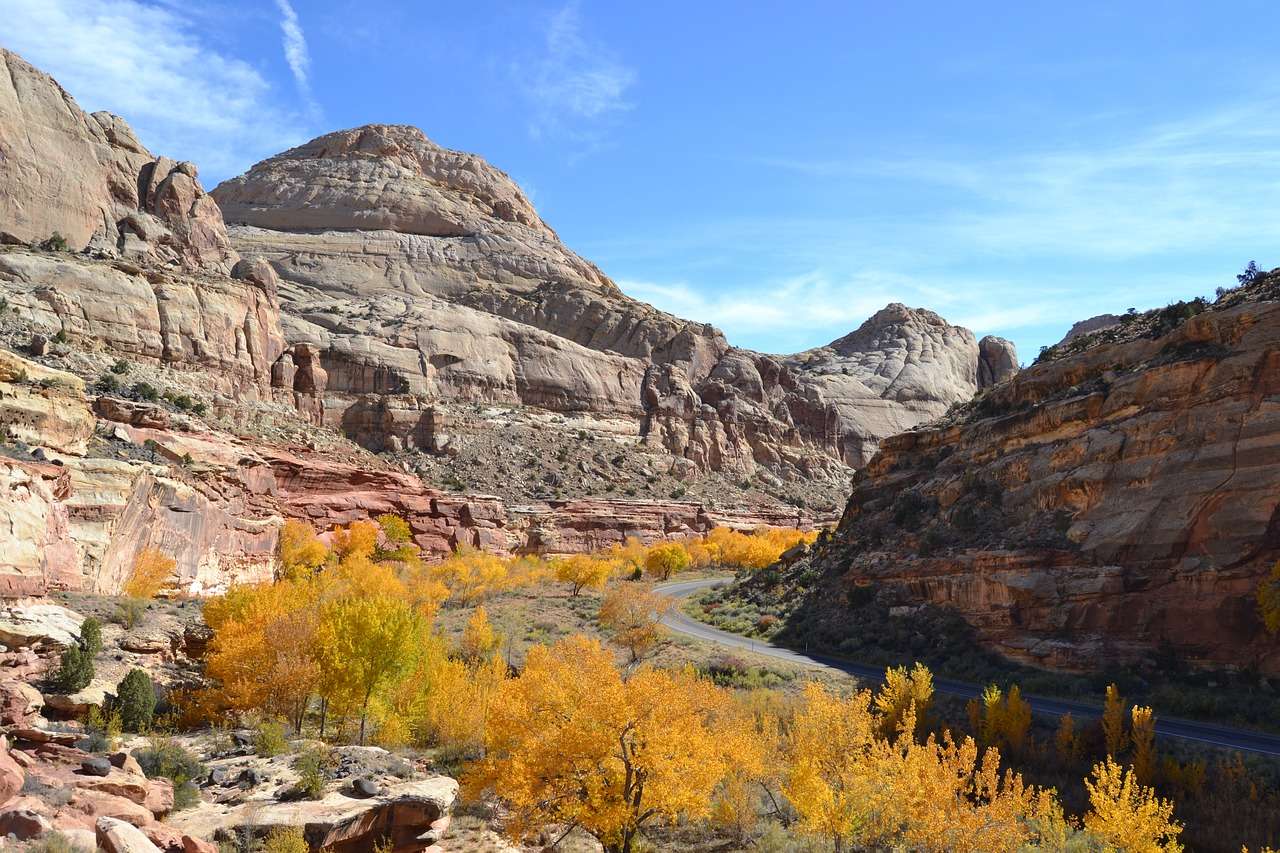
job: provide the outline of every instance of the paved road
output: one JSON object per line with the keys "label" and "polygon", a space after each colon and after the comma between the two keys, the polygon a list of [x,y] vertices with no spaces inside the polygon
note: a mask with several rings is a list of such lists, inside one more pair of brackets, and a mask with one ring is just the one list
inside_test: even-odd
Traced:
{"label": "paved road", "polygon": [[[662,623],[673,631],[706,641],[801,665],[828,667],[860,678],[879,681],[885,668],[860,664],[820,654],[807,654],[716,629],[685,614],[677,605],[662,617]],[[1280,757],[1280,736],[1251,730],[1157,716],[1157,736],[1186,740],[1258,754]],[[1055,699],[1027,695],[1027,700],[1035,713],[1058,718],[1069,711],[1077,720],[1101,717],[1101,706],[1076,701]],[[710,578],[664,584],[657,587],[658,591],[678,601],[707,588],[727,583],[729,578]],[[965,698],[979,696],[982,689],[979,685],[935,677],[934,684],[938,692]]]}

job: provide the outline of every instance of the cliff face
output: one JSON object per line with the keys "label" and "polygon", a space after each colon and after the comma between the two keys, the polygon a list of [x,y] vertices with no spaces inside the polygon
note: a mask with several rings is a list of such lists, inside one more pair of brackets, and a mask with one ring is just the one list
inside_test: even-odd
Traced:
{"label": "cliff face", "polygon": [[[785,477],[844,479],[847,465],[863,464],[879,439],[937,415],[978,388],[981,357],[974,337],[931,313],[892,306],[842,341],[789,359],[732,348],[716,328],[675,318],[625,296],[600,270],[565,247],[508,177],[476,156],[441,148],[412,126],[373,125],[327,135],[269,159],[214,190],[240,252],[266,257],[280,276],[287,338],[323,367],[322,418],[373,449],[423,446],[422,404],[481,401],[630,420],[645,445],[693,462],[699,469],[751,471],[759,466]],[[995,370],[1001,376],[1017,363],[1006,341],[1007,358]]]}
{"label": "cliff face", "polygon": [[[845,339],[793,357],[769,356],[734,347],[712,326],[683,320],[625,296],[603,272],[565,247],[511,179],[476,156],[438,147],[415,128],[378,125],[330,134],[272,158],[207,195],[193,165],[151,154],[118,116],[85,113],[55,81],[8,51],[0,52],[0,468],[0,593],[21,594],[55,588],[117,591],[142,549],[157,548],[177,559],[176,585],[199,593],[270,574],[281,519],[299,516],[327,526],[390,510],[406,515],[421,546],[437,554],[463,543],[505,552],[573,553],[637,535],[647,539],[702,532],[717,524],[810,523],[811,517],[779,502],[825,509],[844,493],[850,466],[864,464],[880,439],[939,414],[1015,369],[1008,343],[975,337],[926,311],[890,305]],[[503,490],[497,498],[471,493],[459,479],[480,467],[490,475],[469,490]]]}
{"label": "cliff face", "polygon": [[121,118],[104,112],[87,115],[55,81],[11,52],[0,48],[0,161],[5,165],[0,187],[0,234],[21,242],[40,242],[59,234],[72,250],[90,249],[167,264],[228,270],[235,260],[217,204],[200,186],[194,164],[151,155]]}
{"label": "cliff face", "polygon": [[933,603],[957,608],[987,644],[1010,656],[1041,665],[1087,669],[1114,662],[1134,662],[1166,647],[1193,661],[1217,665],[1257,665],[1269,672],[1280,671],[1280,648],[1264,631],[1255,611],[1254,592],[1280,554],[1280,305],[1280,275],[1272,274],[1198,312],[1195,304],[1142,315],[1074,339],[1067,353],[1030,367],[944,423],[893,436],[860,474],[838,530],[820,560],[836,587],[873,585],[903,605]]}

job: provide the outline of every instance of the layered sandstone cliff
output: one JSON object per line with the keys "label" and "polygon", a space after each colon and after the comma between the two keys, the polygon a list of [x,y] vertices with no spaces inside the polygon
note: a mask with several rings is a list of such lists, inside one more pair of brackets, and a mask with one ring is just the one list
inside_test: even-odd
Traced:
{"label": "layered sandstone cliff", "polygon": [[228,270],[235,260],[218,206],[200,185],[194,164],[151,155],[120,117],[104,112],[87,115],[55,81],[6,49],[0,48],[0,161],[4,167],[0,185],[0,234],[22,243],[41,242],[60,235],[71,250],[85,249],[168,264]]}
{"label": "layered sandstone cliff", "polygon": [[600,270],[565,247],[508,177],[476,156],[439,147],[413,127],[373,125],[327,135],[269,159],[214,190],[240,252],[266,257],[280,276],[287,338],[306,359],[318,358],[325,377],[320,400],[323,419],[372,449],[430,448],[425,410],[440,402],[487,402],[629,420],[646,445],[691,461],[701,470],[764,468],[790,477],[844,479],[846,465],[863,465],[879,439],[936,415],[1017,369],[1011,345],[991,339],[981,353],[973,335],[929,313],[892,305],[846,339],[790,359],[732,348],[716,328],[673,317],[625,296]]}
{"label": "layered sandstone cliff", "polygon": [[[391,510],[407,516],[420,544],[435,554],[465,544],[506,552],[568,553],[607,545],[631,534],[647,539],[702,532],[716,525],[805,524],[843,495],[850,466],[863,464],[883,437],[932,417],[1017,369],[1012,346],[950,325],[933,313],[893,304],[832,345],[788,358],[734,348],[710,325],[682,320],[627,297],[600,270],[565,247],[511,179],[478,157],[437,147],[415,128],[379,125],[334,133],[279,155],[206,195],[193,165],[150,154],[119,116],[85,113],[52,78],[2,50],[0,117],[0,355],[0,588],[14,595],[51,588],[116,591],[142,548],[157,548],[177,559],[176,586],[200,592],[269,573],[281,519],[296,515],[325,526]],[[229,236],[216,196],[235,225]]]}
{"label": "layered sandstone cliff", "polygon": [[958,610],[988,645],[1012,657],[1041,665],[1087,669],[1148,659],[1162,648],[1196,663],[1280,670],[1280,648],[1256,615],[1254,592],[1280,556],[1280,277],[1278,271],[1211,304],[1187,303],[1129,318],[1073,340],[1070,353],[1054,353],[937,425],[891,437],[859,476],[838,530],[816,561],[828,574],[820,594],[839,602],[860,586],[903,608],[929,602]]}

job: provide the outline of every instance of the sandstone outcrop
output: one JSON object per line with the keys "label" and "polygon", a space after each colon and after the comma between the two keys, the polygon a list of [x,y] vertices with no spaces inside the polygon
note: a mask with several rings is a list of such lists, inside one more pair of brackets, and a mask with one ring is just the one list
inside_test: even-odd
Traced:
{"label": "sandstone outcrop", "polygon": [[1041,665],[1087,669],[1110,663],[1133,663],[1167,647],[1188,661],[1214,666],[1255,666],[1268,673],[1280,672],[1280,652],[1257,618],[1254,592],[1280,556],[1280,405],[1280,274],[1273,274],[1210,305],[1181,304],[1135,317],[1076,341],[1071,354],[1041,360],[943,423],[893,436],[858,477],[838,532],[817,558],[839,585],[869,585],[896,595],[903,605],[930,603],[956,608],[988,644],[1009,656]]}
{"label": "sandstone outcrop", "polygon": [[[441,403],[499,403],[628,420],[647,445],[693,462],[700,470],[767,470],[793,477],[843,480],[847,466],[864,464],[879,439],[940,414],[979,388],[980,356],[974,336],[929,313],[892,305],[857,332],[821,350],[786,359],[734,348],[713,327],[673,317],[625,296],[600,270],[565,247],[508,177],[473,155],[441,148],[412,126],[373,125],[326,135],[265,161],[213,190],[240,251],[266,258],[279,274],[287,340],[294,348],[277,368],[277,386],[294,391],[319,418],[374,450],[433,449],[429,418]],[[997,381],[1008,369],[993,345],[984,380]],[[313,374],[316,356],[323,384],[302,377]]]}
{"label": "sandstone outcrop", "polygon": [[73,343],[123,357],[208,373],[212,390],[236,399],[270,395],[272,366],[285,348],[274,294],[253,279],[234,279],[218,275],[142,268],[125,261],[94,260],[74,255],[43,253],[9,247],[0,249],[0,293],[16,316],[50,337],[59,333]]}
{"label": "sandstone outcrop", "polygon": [[6,164],[0,187],[0,231],[21,242],[38,243],[60,235],[71,250],[90,249],[112,255],[185,266],[227,270],[235,260],[218,207],[200,185],[194,164],[151,155],[120,117],[104,112],[87,115],[52,78],[36,69],[12,52],[0,48],[0,160]]}

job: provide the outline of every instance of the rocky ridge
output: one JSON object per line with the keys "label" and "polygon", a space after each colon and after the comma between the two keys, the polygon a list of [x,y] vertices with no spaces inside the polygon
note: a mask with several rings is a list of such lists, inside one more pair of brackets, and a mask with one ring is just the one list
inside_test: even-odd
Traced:
{"label": "rocky ridge", "polygon": [[848,467],[863,464],[880,438],[939,414],[986,382],[1000,381],[1017,368],[1010,344],[989,338],[981,355],[974,336],[930,313],[892,305],[846,339],[796,357],[773,357],[730,346],[716,328],[673,317],[625,296],[607,276],[564,246],[507,176],[475,156],[439,147],[415,127],[372,125],[333,133],[269,159],[213,190],[240,251],[267,259],[279,276],[286,337],[319,359],[325,375],[322,418],[373,450],[435,449],[440,407],[460,403],[511,405],[625,421],[645,445],[693,462],[699,470],[750,473],[759,467],[785,479],[844,480]]}
{"label": "rocky ridge", "polygon": [[217,203],[201,188],[194,164],[154,156],[140,143],[122,118],[105,112],[86,114],[54,80],[11,52],[0,47],[0,160],[6,164],[0,187],[0,242],[30,243],[60,238],[70,250],[89,249],[152,262],[229,270],[235,259]]}
{"label": "rocky ridge", "polygon": [[1263,672],[1280,672],[1280,656],[1257,616],[1254,593],[1280,556],[1280,487],[1274,473],[1280,454],[1280,271],[1208,303],[1184,303],[1133,316],[1071,340],[1069,352],[1055,352],[936,424],[891,437],[855,480],[853,493],[835,534],[813,559],[826,578],[816,594],[832,601],[874,595],[906,610],[924,603],[956,608],[988,646],[1018,660],[1055,668],[1092,669],[1109,664],[1150,663],[1161,649],[1206,666],[1255,666]]}

